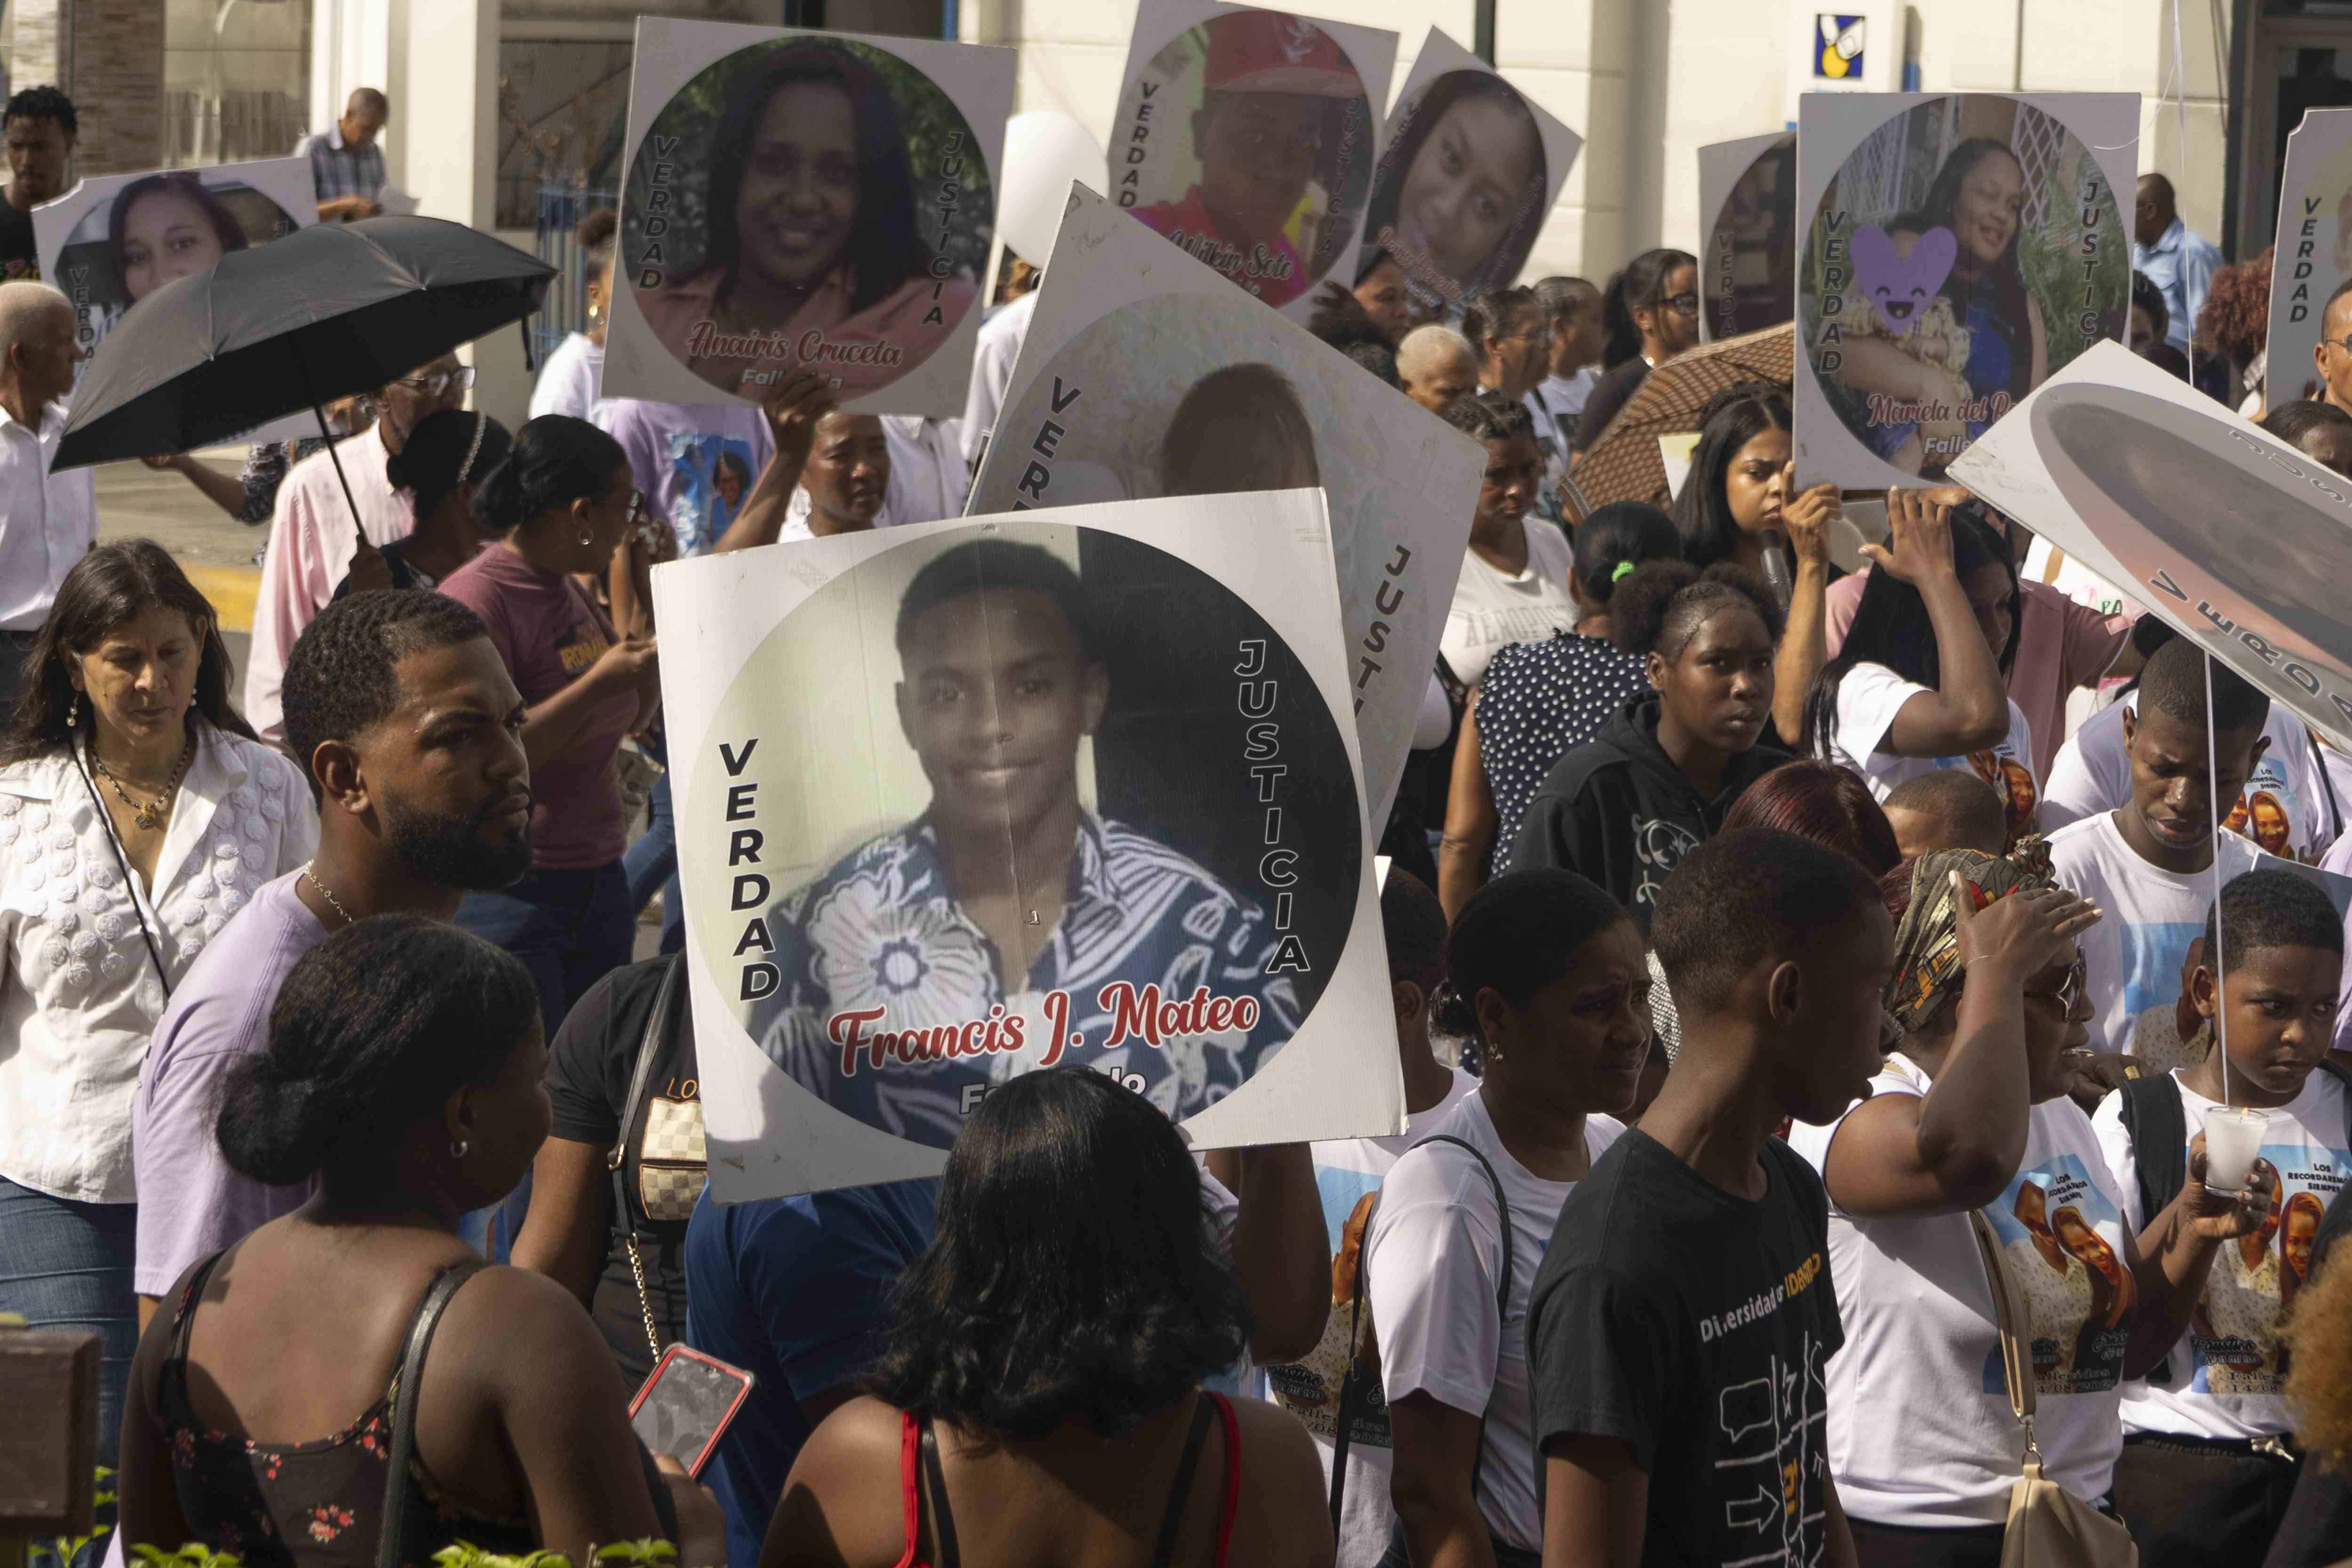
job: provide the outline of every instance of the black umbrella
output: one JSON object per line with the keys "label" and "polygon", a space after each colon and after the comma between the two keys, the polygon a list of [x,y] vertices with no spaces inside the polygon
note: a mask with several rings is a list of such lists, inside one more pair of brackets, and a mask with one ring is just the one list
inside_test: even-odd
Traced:
{"label": "black umbrella", "polygon": [[432,359],[538,310],[555,269],[532,256],[458,223],[398,215],[348,224],[323,223],[228,256],[203,273],[173,280],[142,300],[110,331],[80,379],[53,470],[138,457],[180,453],[236,437],[272,419],[311,408],[325,433],[324,403],[379,389]]}

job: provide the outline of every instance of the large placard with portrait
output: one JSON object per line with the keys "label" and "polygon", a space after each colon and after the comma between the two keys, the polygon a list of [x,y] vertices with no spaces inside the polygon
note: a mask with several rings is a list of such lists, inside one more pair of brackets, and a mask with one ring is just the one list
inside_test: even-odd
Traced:
{"label": "large placard with portrait", "polygon": [[1782,132],[1701,146],[1698,150],[1698,188],[1703,237],[1699,258],[1700,330],[1703,342],[1775,327],[1793,318],[1797,251],[1795,133]]}
{"label": "large placard with portrait", "polygon": [[980,1097],[1013,1076],[1061,1064],[1103,1070],[1150,1099],[1200,1148],[1400,1132],[1403,1114],[1371,848],[1321,494],[1295,490],[1038,510],[836,536],[665,566],[655,573],[698,1058],[715,1195],[728,1202],[934,1173]]}
{"label": "large placard with portrait", "polygon": [[1396,260],[1423,313],[1453,315],[1468,300],[1488,289],[1516,283],[1583,142],[1576,132],[1528,99],[1500,73],[1433,26],[1417,56],[1388,121],[1364,229],[1362,260],[1382,252]]}
{"label": "large placard with portrait", "polygon": [[637,23],[612,317],[603,382],[604,395],[689,404],[759,403],[797,368],[825,374],[839,404],[852,411],[952,416],[963,408],[994,222],[995,183],[1013,87],[1014,50],[961,44],[643,17]]}
{"label": "large placard with portrait", "polygon": [[2299,396],[2319,377],[2315,355],[2323,336],[2323,317],[2329,299],[2352,277],[2352,108],[2310,109],[2288,139],[2281,187],[2267,327],[2268,399],[2273,406]]}
{"label": "large placard with portrait", "polygon": [[1797,213],[1801,230],[1796,295],[1795,448],[1799,471],[1855,489],[1940,481],[1956,459],[2034,389],[2102,340],[2122,340],[2129,295],[2131,236],[2117,195],[2135,182],[2139,100],[2136,94],[1813,94],[1804,97],[1799,123]]}
{"label": "large placard with portrait", "polygon": [[[91,177],[30,214],[42,278],[64,292],[76,312],[79,346],[92,354],[119,321],[139,301],[170,281],[206,270],[230,253],[274,240],[318,222],[314,174],[308,156]],[[318,433],[315,416],[305,413],[273,421],[244,438],[273,441]]]}
{"label": "large placard with portrait", "polygon": [[1485,446],[1427,412],[1311,335],[1187,260],[1102,198],[1076,185],[969,502],[974,513],[1127,499],[1318,486],[1327,493],[1359,741],[1375,822],[1384,822],[1412,740],[1461,565],[1486,458]]}
{"label": "large placard with portrait", "polygon": [[1108,147],[1108,195],[1132,216],[1260,300],[1304,321],[1316,287],[1328,279],[1351,287],[1399,37],[1392,32],[1210,0],[1143,0],[1139,7]]}
{"label": "large placard with portrait", "polygon": [[2100,343],[2059,373],[1957,464],[1950,476],[2159,616],[2342,747],[2352,749],[2352,622],[2347,622],[2344,584],[2352,582],[2352,484],[2116,343]]}

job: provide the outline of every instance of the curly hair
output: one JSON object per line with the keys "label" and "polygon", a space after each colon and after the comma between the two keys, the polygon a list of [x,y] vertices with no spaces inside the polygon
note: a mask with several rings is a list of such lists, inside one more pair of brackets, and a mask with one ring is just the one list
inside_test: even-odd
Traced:
{"label": "curly hair", "polygon": [[2236,364],[2243,365],[2263,350],[2267,338],[2273,246],[2254,258],[2218,268],[2211,276],[2204,301],[2192,329],[2195,342],[2203,351],[2226,355]]}
{"label": "curly hair", "polygon": [[2352,1458],[2352,1269],[2335,1260],[2332,1251],[2315,1269],[2315,1276],[2299,1289],[2279,1335],[2289,1348],[2284,1392],[2294,1415],[2295,1436],[2300,1446],[2327,1468],[2342,1469]]}
{"label": "curly hair", "polygon": [[481,619],[468,606],[437,593],[383,589],[359,593],[328,605],[301,633],[288,658],[281,694],[289,748],[307,774],[319,744],[328,740],[351,741],[390,716],[400,704],[397,664],[415,654],[459,645],[489,635]]}
{"label": "curly hair", "polygon": [[1209,1222],[1199,1173],[1171,1121],[1140,1097],[1091,1068],[1061,1066],[1021,1076],[988,1092],[956,1140],[940,1188],[936,1239],[905,1274],[870,1391],[899,1409],[921,1409],[970,1433],[1000,1440],[1034,1440],[1073,1423],[1108,1437],[1125,1433],[1238,1358],[1253,1329],[1249,1306]]}
{"label": "curly hair", "polygon": [[1621,649],[1638,658],[1654,652],[1672,663],[1709,618],[1727,605],[1744,604],[1757,614],[1775,645],[1785,624],[1781,607],[1763,582],[1745,568],[1721,561],[1702,572],[1682,561],[1668,559],[1644,563],[1621,583],[1608,600],[1612,638]]}
{"label": "curly hair", "polygon": [[70,138],[78,136],[78,116],[72,100],[55,86],[40,85],[20,90],[6,100],[5,109],[0,109],[0,127],[16,119],[49,119],[55,121],[65,135]]}

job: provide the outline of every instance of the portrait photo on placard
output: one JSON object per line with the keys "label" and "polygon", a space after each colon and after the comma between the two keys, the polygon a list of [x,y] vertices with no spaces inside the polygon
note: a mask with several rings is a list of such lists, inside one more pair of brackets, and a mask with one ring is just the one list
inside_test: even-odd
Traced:
{"label": "portrait photo on placard", "polygon": [[651,116],[628,167],[622,207],[621,268],[646,331],[701,384],[752,402],[798,367],[825,372],[843,402],[870,395],[918,371],[976,310],[992,236],[992,175],[980,139],[949,90],[908,58],[865,39],[791,34],[739,47],[692,74]]}
{"label": "portrait photo on placard", "polygon": [[307,159],[280,159],[202,169],[166,171],[89,179],[34,215],[45,277],[64,291],[76,309],[81,345],[92,351],[130,308],[170,281],[206,270],[229,255],[283,237],[317,220],[314,184]]}
{"label": "portrait photo on placard", "polygon": [[1792,133],[1728,144],[1725,151],[1737,149],[1740,166],[1725,189],[1710,189],[1709,147],[1701,149],[1701,212],[1708,226],[1699,269],[1703,327],[1711,341],[1779,326],[1794,316],[1797,269],[1796,139]]}
{"label": "portrait photo on placard", "polygon": [[[1374,74],[1352,57],[1338,33],[1315,20],[1278,12],[1219,6],[1219,14],[1181,29],[1143,59],[1123,89],[1109,143],[1111,195],[1132,216],[1276,309],[1303,298],[1350,254],[1361,226],[1380,133],[1374,88],[1385,91],[1387,61]],[[1138,19],[1137,53],[1154,17],[1149,7]]]}
{"label": "portrait photo on placard", "polygon": [[[1914,477],[1935,481],[1994,422],[2094,342],[2124,334],[2131,247],[2108,168],[2074,129],[2033,98],[1979,93],[1928,97],[1809,96],[1800,157],[1811,167],[1816,142],[1850,147],[1807,213],[1797,291],[1799,351],[1811,368],[1811,386],[1852,443],[1817,472],[1852,486]],[[2068,101],[2098,106],[2129,95],[2078,95]]]}
{"label": "portrait photo on placard", "polygon": [[1069,1063],[1111,1073],[1180,1121],[1239,1092],[1307,1026],[1359,916],[1365,832],[1345,731],[1305,662],[1243,596],[1179,554],[1127,534],[1038,518],[914,531],[822,582],[742,658],[712,711],[706,756],[680,805],[692,937],[734,1020],[766,1059],[832,1109],[899,1141],[945,1150],[988,1087],[1038,1068]]}

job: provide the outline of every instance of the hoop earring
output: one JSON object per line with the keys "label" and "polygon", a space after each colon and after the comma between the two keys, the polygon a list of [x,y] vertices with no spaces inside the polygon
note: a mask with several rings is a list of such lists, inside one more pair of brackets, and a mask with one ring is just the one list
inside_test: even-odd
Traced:
{"label": "hoop earring", "polygon": [[452,1158],[462,1162],[469,1151],[470,1145],[467,1140],[454,1140],[449,1146]]}
{"label": "hoop earring", "polygon": [[593,546],[593,531],[583,524],[578,537],[578,543],[584,547]]}

